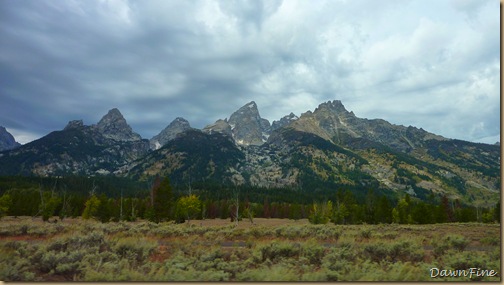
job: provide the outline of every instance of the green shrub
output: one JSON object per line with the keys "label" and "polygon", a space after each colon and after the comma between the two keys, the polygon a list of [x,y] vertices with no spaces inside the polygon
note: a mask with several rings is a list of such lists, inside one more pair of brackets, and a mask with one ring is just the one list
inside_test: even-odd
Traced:
{"label": "green shrub", "polygon": [[493,246],[499,246],[501,241],[499,237],[485,237],[480,240],[481,244]]}
{"label": "green shrub", "polygon": [[436,259],[443,255],[451,248],[455,249],[459,251],[463,251],[469,243],[467,239],[460,235],[448,235],[441,239],[437,238],[434,238],[432,243],[433,247],[433,253]]}
{"label": "green shrub", "polygon": [[273,241],[272,243],[259,247],[258,249],[261,254],[261,262],[265,262],[268,259],[272,261],[276,261],[283,258],[287,258],[298,257],[301,252],[301,245],[298,243],[292,243]]}
{"label": "green shrub", "polygon": [[325,248],[317,243],[316,241],[312,240],[302,246],[301,254],[302,256],[307,258],[310,264],[320,265],[325,254]]}
{"label": "green shrub", "polygon": [[418,262],[422,260],[424,256],[422,251],[419,246],[415,246],[409,241],[401,241],[389,244],[381,242],[379,243],[366,245],[363,251],[364,255],[371,259],[372,261],[377,262],[383,261],[385,260],[393,262],[401,261],[406,262],[404,261]]}
{"label": "green shrub", "polygon": [[236,279],[238,281],[295,281],[299,281],[299,274],[297,270],[286,267],[282,265],[278,265],[266,266],[265,265],[257,268],[249,269],[244,271],[237,274]]}
{"label": "green shrub", "polygon": [[446,239],[453,248],[459,250],[459,251],[463,251],[469,243],[469,239],[468,241],[465,237],[458,235],[450,235],[446,237]]}
{"label": "green shrub", "polygon": [[359,236],[364,239],[370,239],[372,237],[372,233],[370,229],[363,229],[365,230],[361,230]]}
{"label": "green shrub", "polygon": [[356,257],[355,252],[351,248],[347,247],[343,247],[339,248],[331,248],[327,254],[324,257],[322,261],[322,268],[325,268],[329,272],[333,273],[337,272],[341,272],[350,270]]}
{"label": "green shrub", "polygon": [[13,240],[12,241],[8,241],[3,244],[3,247],[9,249],[18,250],[27,246],[29,244],[25,241],[21,241]]}
{"label": "green shrub", "polygon": [[122,238],[115,242],[112,246],[113,252],[117,254],[120,258],[124,258],[131,261],[142,262],[157,248],[157,242],[143,238],[127,237],[126,238]]}
{"label": "green shrub", "polygon": [[35,274],[29,270],[31,263],[28,259],[22,258],[12,258],[12,256],[4,256],[0,258],[0,280],[7,281],[35,281]]}

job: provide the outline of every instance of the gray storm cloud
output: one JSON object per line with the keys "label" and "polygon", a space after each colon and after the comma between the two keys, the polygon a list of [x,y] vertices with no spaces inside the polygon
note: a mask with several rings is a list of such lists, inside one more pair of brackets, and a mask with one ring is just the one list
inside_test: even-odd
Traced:
{"label": "gray storm cloud", "polygon": [[195,127],[201,128],[219,118],[224,118],[249,101],[255,100],[263,117],[272,121],[292,112],[298,114],[313,109],[322,102],[338,98],[359,117],[384,119],[396,124],[413,125],[446,137],[491,143],[499,140],[500,66],[499,4],[495,1],[285,1],[88,1],[0,1],[0,123],[24,143],[63,127],[71,119],[83,119],[86,124],[94,124],[111,108],[118,107],[135,131],[147,139],[158,133],[176,117],[184,117]]}

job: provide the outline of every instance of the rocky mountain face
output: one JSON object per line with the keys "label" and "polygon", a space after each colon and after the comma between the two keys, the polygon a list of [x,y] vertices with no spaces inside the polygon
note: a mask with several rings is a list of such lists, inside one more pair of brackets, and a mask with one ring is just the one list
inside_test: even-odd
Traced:
{"label": "rocky mountain face", "polygon": [[485,205],[494,203],[500,193],[500,146],[474,143],[444,138],[415,127],[398,126],[380,119],[371,120],[359,118],[352,112],[347,111],[340,101],[331,101],[320,104],[315,110],[303,113],[299,118],[292,113],[270,125],[268,121],[260,117],[257,105],[252,101],[232,114],[229,120],[219,120],[201,130],[192,129],[187,121],[178,118],[150,142],[154,150],[149,151],[149,142],[136,136],[118,113],[112,110],[96,125],[87,126],[81,121],[71,121],[63,131],[54,132],[41,139],[13,150],[0,153],[0,174],[57,175],[64,173],[103,174],[108,173],[144,180],[157,175],[168,175],[176,184],[199,181],[239,185],[244,184],[270,188],[288,187],[305,191],[321,191],[325,189],[351,189],[356,192],[376,189],[391,196],[408,194],[421,199],[427,199],[432,195],[444,195],[470,204]]}
{"label": "rocky mountain face", "polygon": [[[221,133],[217,132],[210,134],[195,129],[191,129],[179,134],[175,139],[169,141],[161,148],[155,151],[149,153],[141,159],[124,166],[120,171],[123,175],[139,179],[159,175],[166,175],[170,176],[172,182],[177,183],[196,181],[203,181],[207,180],[222,183],[234,183],[236,179],[242,179],[237,173],[235,167],[244,159],[244,155],[234,143],[230,137]],[[246,181],[239,181],[239,185]]]}
{"label": "rocky mountain face", "polygon": [[214,124],[211,124],[203,128],[203,132],[208,134],[219,133],[224,134],[230,137],[233,137],[231,127],[227,121],[227,120],[218,119]]}
{"label": "rocky mountain face", "polygon": [[262,145],[268,139],[268,129],[270,128],[270,124],[268,120],[261,118],[256,103],[252,101],[239,109],[230,116],[228,123],[230,125],[233,138],[237,144],[246,146],[251,145]]}
{"label": "rocky mountain face", "polygon": [[113,108],[100,120],[96,126],[99,132],[105,137],[113,140],[120,141],[137,141],[142,139],[141,136],[133,132],[131,127],[127,123],[123,116],[117,108]]}
{"label": "rocky mountain face", "polygon": [[148,152],[149,146],[148,140],[143,140],[138,134],[134,133],[120,112],[116,109],[112,109],[101,119],[97,125],[85,126],[81,120],[70,121],[63,130],[53,132],[39,139],[13,150],[0,154],[0,175],[30,175],[49,176],[73,174],[85,175],[108,174],[115,172],[123,165],[144,156]]}
{"label": "rocky mountain face", "polygon": [[445,140],[444,138],[413,127],[407,127],[394,125],[384,120],[379,119],[369,120],[356,117],[353,112],[348,112],[339,99],[321,104],[316,108],[314,112],[309,111],[301,115],[300,119],[292,123],[293,128],[297,130],[312,133],[321,137],[334,143],[348,146],[355,138],[362,138],[388,146],[395,150],[403,152],[408,152],[418,147],[422,146],[424,141],[433,139],[438,141]]}
{"label": "rocky mountain face", "polygon": [[150,139],[150,147],[152,150],[156,150],[164,146],[168,142],[174,139],[178,135],[188,130],[192,129],[188,121],[181,117],[177,117],[176,119],[172,121],[169,125],[158,134]]}
{"label": "rocky mountain face", "polygon": [[268,133],[270,133],[278,129],[286,126],[299,119],[299,117],[295,115],[295,114],[291,112],[290,114],[283,117],[279,120],[277,121],[273,121],[273,123],[272,123]]}
{"label": "rocky mountain face", "polygon": [[14,137],[2,126],[0,126],[0,151],[8,150],[16,148],[20,146],[20,144],[19,143],[15,141]]}

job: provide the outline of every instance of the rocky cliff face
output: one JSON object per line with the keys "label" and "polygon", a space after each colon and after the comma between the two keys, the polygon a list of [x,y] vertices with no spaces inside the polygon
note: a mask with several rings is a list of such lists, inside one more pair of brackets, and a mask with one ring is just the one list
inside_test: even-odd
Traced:
{"label": "rocky cliff face", "polygon": [[269,130],[269,132],[271,132],[280,128],[287,126],[293,122],[299,119],[299,117],[295,115],[295,114],[291,112],[290,114],[283,117],[279,120],[277,121],[273,121]]}
{"label": "rocky cliff face", "polygon": [[346,110],[342,103],[338,99],[333,101],[320,104],[313,112],[309,111],[301,115],[300,119],[292,123],[292,127],[297,130],[315,134],[336,144],[347,145],[353,142],[357,138],[362,138],[385,145],[402,152],[409,152],[418,147],[421,147],[424,141],[431,139],[438,140],[446,140],[444,138],[413,127],[407,127],[394,125],[384,120],[378,119],[371,120],[358,118],[353,113]]}
{"label": "rocky cliff face", "polygon": [[118,170],[122,166],[147,154],[149,147],[148,140],[143,140],[136,132],[135,134],[117,109],[113,109],[103,117],[97,125],[87,126],[80,120],[70,121],[63,130],[53,132],[39,139],[0,155],[0,175],[30,175],[51,176],[73,174],[85,175],[108,174]]}
{"label": "rocky cliff face", "polygon": [[208,134],[219,133],[232,137],[232,132],[231,127],[227,121],[227,120],[218,119],[214,124],[211,124],[207,126],[203,129],[203,132]]}
{"label": "rocky cliff face", "polygon": [[133,132],[131,127],[127,123],[123,116],[117,108],[113,108],[100,120],[96,126],[97,129],[102,133],[104,137],[118,141],[137,141],[142,139],[141,136]]}
{"label": "rocky cliff face", "polygon": [[142,158],[122,167],[123,175],[141,179],[158,175],[162,176],[167,175],[171,177],[171,181],[175,183],[184,183],[188,181],[198,181],[205,180],[225,184],[237,181],[243,183],[243,178],[237,174],[235,167],[243,162],[244,155],[237,147],[229,136],[216,132],[209,134],[198,130],[192,129],[182,133],[159,149],[155,151],[150,152]]}
{"label": "rocky cliff face", "polygon": [[158,149],[165,145],[168,142],[176,138],[180,134],[188,130],[192,129],[188,121],[180,117],[178,117],[174,120],[164,129],[157,135],[150,139],[150,148],[154,150]]}
{"label": "rocky cliff face", "polygon": [[262,145],[268,139],[268,130],[270,127],[269,121],[260,117],[256,103],[252,101],[239,109],[232,114],[228,122],[231,128],[232,135],[235,141],[239,145]]}
{"label": "rocky cliff face", "polygon": [[15,141],[14,137],[2,126],[0,126],[0,151],[8,150],[16,148],[20,146],[20,144],[19,143]]}

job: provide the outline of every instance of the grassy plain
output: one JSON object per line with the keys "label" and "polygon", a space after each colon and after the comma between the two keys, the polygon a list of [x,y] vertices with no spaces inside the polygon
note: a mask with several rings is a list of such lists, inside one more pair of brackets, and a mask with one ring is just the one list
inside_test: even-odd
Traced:
{"label": "grassy plain", "polygon": [[[307,220],[267,219],[254,219],[254,224],[244,220],[236,227],[228,220],[194,220],[190,224],[152,223],[147,221],[108,223],[77,219],[67,219],[53,223],[42,222],[40,218],[22,217],[5,217],[0,222],[0,280],[13,281],[448,281],[466,281],[470,280],[501,281],[501,237],[499,224],[464,223],[424,225],[404,225],[392,224],[370,225],[310,225]],[[494,270],[499,273],[493,277],[468,276],[431,278],[431,268],[454,270],[467,270],[471,268]]]}

